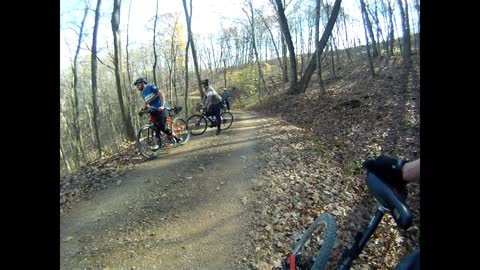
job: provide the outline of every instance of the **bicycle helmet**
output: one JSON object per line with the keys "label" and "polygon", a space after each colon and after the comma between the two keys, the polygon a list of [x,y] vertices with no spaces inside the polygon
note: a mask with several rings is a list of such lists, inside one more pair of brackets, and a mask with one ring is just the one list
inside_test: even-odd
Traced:
{"label": "bicycle helmet", "polygon": [[209,79],[205,79],[201,81],[202,85],[204,86],[208,86],[209,84]]}
{"label": "bicycle helmet", "polygon": [[144,83],[147,84],[147,82],[144,78],[140,77],[142,78],[138,78],[134,83],[134,87],[135,86],[140,83]]}

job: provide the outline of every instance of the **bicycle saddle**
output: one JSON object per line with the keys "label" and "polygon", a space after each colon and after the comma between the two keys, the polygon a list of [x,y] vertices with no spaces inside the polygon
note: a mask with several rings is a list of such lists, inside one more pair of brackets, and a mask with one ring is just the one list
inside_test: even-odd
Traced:
{"label": "bicycle saddle", "polygon": [[412,223],[412,213],[406,204],[404,196],[393,189],[387,184],[374,174],[369,172],[367,175],[367,186],[369,190],[380,203],[383,206],[389,210],[397,224],[397,225],[403,229],[407,229]]}

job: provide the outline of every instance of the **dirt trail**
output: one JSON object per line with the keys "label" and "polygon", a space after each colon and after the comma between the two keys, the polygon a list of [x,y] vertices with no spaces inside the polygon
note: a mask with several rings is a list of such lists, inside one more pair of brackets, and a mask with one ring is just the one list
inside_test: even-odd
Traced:
{"label": "dirt trail", "polygon": [[250,113],[234,111],[235,120],[231,128],[215,137],[214,129],[208,129],[204,135],[192,137],[188,144],[167,151],[154,160],[140,164],[132,171],[118,178],[116,183],[97,193],[90,200],[82,201],[67,213],[61,216],[60,247],[60,269],[249,269],[247,255],[252,249],[249,233],[253,224],[251,196],[251,185],[256,176],[258,166],[256,158],[259,151],[257,130],[261,124],[259,117]]}

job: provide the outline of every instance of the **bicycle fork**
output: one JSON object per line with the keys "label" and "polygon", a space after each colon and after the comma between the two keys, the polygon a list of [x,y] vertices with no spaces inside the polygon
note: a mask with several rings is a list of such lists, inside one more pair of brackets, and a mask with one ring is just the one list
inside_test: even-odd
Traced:
{"label": "bicycle fork", "polygon": [[379,204],[377,209],[368,226],[363,232],[358,232],[354,239],[354,242],[350,248],[345,250],[342,254],[341,258],[336,268],[338,270],[345,270],[349,269],[352,263],[358,256],[361,252],[369,239],[376,229],[379,224],[385,213],[389,211],[389,210],[380,204]]}

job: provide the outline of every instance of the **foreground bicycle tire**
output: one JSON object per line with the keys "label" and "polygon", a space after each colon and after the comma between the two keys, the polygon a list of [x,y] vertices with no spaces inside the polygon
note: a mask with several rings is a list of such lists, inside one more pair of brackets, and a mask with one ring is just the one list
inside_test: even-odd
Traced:
{"label": "foreground bicycle tire", "polygon": [[151,125],[146,125],[141,127],[138,131],[136,140],[137,146],[138,149],[141,155],[148,159],[153,159],[157,157],[158,155],[158,151],[159,149],[154,150],[152,149],[156,144],[154,137],[155,133],[154,130]]}
{"label": "foreground bicycle tire", "polygon": [[189,129],[191,135],[196,136],[203,134],[206,130],[208,126],[207,124],[207,120],[203,115],[195,114],[194,114],[187,119],[187,123],[188,131]]}
{"label": "foreground bicycle tire", "polygon": [[221,125],[221,130],[225,130],[229,128],[232,125],[233,121],[233,114],[229,112],[223,112],[221,115],[222,122]]}
{"label": "foreground bicycle tire", "polygon": [[336,235],[336,223],[334,217],[329,213],[324,213],[317,217],[303,235],[293,250],[292,256],[297,256],[302,248],[310,237],[320,224],[325,224],[324,232],[323,243],[318,254],[314,259],[314,263],[311,269],[314,270],[321,270],[325,269],[327,263],[330,256],[332,252],[335,241]]}

